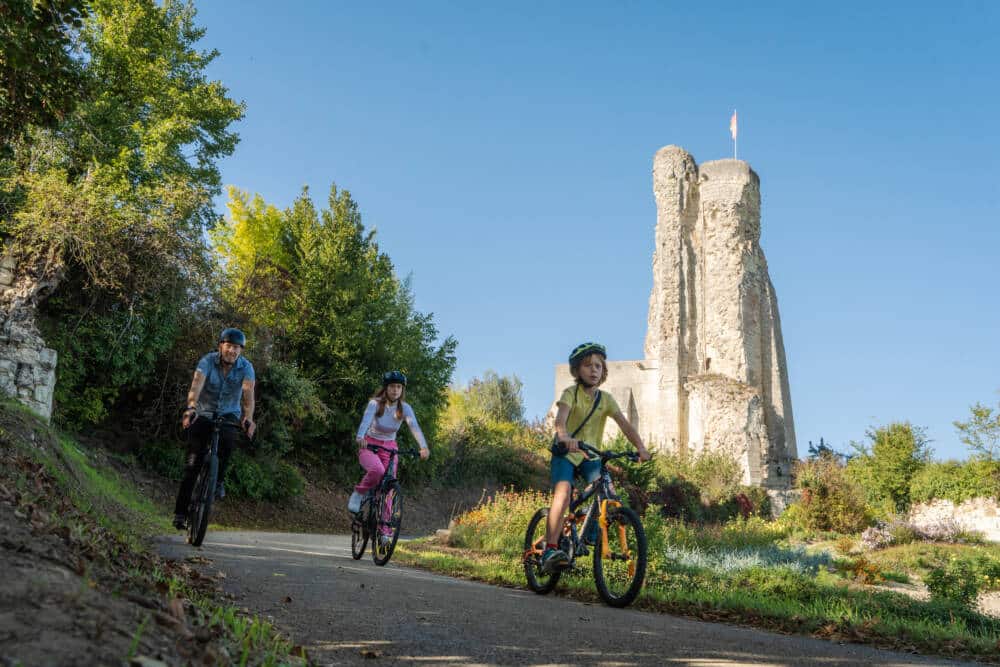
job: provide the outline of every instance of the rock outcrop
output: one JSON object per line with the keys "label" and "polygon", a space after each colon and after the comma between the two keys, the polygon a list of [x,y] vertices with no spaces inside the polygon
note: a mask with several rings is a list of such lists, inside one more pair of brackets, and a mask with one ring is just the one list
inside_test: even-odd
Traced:
{"label": "rock outcrop", "polygon": [[40,280],[29,272],[18,271],[15,255],[8,249],[0,260],[0,390],[16,398],[47,420],[51,418],[53,394],[56,378],[57,353],[46,346],[36,326],[35,315],[38,299],[52,289],[56,281]]}

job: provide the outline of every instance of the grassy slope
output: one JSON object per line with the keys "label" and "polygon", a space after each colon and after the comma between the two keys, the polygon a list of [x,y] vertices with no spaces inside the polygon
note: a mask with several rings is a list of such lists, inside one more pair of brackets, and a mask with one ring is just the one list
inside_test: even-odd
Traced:
{"label": "grassy slope", "polygon": [[[26,606],[38,614],[38,625],[44,625],[45,617],[63,614],[67,603],[81,607],[80,617],[104,615],[108,623],[129,626],[115,629],[119,644],[110,641],[107,632],[95,632],[70,623],[58,632],[76,634],[68,644],[76,656],[93,655],[104,661],[117,650],[119,661],[150,650],[172,664],[183,664],[193,659],[225,662],[231,657],[247,664],[278,664],[301,661],[289,654],[293,647],[266,622],[240,613],[222,603],[219,588],[185,564],[162,560],[150,549],[150,538],[169,529],[167,517],[109,466],[102,453],[88,451],[68,436],[55,432],[18,404],[0,402],[0,454],[4,458],[0,480],[0,503],[12,511],[3,514],[8,532],[18,535],[17,543],[5,543],[3,557],[23,569],[25,553],[41,555],[25,573],[35,584],[30,594],[43,600],[41,607]],[[89,596],[64,603],[62,597],[43,587],[47,585],[42,559],[66,565],[63,576],[79,576],[80,584],[60,584],[60,588],[84,587]],[[37,637],[20,637],[11,650],[37,656],[39,649],[53,665],[64,662],[57,645],[36,646],[47,637],[43,632]],[[0,583],[0,594],[13,608],[24,601],[26,591]],[[123,646],[120,635],[132,635]]]}

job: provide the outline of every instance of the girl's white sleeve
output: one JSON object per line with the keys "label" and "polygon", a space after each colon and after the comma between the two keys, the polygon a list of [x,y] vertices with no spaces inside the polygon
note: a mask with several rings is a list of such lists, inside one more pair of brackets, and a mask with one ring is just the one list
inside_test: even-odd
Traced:
{"label": "girl's white sleeve", "polygon": [[356,436],[358,438],[364,438],[368,431],[373,421],[377,406],[377,401],[372,400],[368,403]]}
{"label": "girl's white sleeve", "polygon": [[409,404],[404,404],[404,418],[411,432],[421,448],[424,449],[428,449],[428,445],[416,419],[415,414]]}

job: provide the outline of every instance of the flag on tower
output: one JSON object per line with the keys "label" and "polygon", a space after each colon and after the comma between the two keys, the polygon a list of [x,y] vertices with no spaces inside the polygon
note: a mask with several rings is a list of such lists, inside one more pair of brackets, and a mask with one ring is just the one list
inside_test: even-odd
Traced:
{"label": "flag on tower", "polygon": [[734,109],[730,122],[730,129],[731,135],[734,141],[737,139],[738,129],[737,113]]}

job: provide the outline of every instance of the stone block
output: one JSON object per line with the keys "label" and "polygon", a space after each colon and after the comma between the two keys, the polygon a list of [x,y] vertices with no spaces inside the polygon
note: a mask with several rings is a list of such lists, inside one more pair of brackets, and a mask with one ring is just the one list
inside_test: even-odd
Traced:
{"label": "stone block", "polygon": [[54,368],[57,363],[58,354],[55,350],[48,348],[42,348],[39,352],[38,356],[39,362],[43,367]]}

